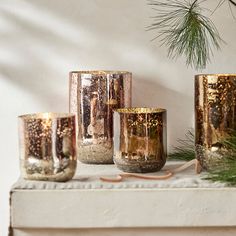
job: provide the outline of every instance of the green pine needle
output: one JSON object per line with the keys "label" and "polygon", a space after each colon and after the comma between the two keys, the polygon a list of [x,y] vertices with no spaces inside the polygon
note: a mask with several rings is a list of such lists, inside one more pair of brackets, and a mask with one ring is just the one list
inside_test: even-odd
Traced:
{"label": "green pine needle", "polygon": [[154,23],[150,24],[149,30],[155,30],[159,33],[154,39],[159,38],[163,45],[165,45],[168,49],[168,56],[171,58],[176,58],[182,55],[186,57],[186,64],[196,68],[197,69],[204,69],[210,60],[210,58],[213,53],[213,48],[220,49],[220,44],[222,41],[216,28],[212,21],[207,17],[202,14],[203,9],[199,6],[202,1],[184,0],[183,1],[177,0],[171,0],[167,1],[161,0],[149,0],[148,4],[154,7],[157,14],[154,18]]}
{"label": "green pine needle", "polygon": [[208,175],[204,179],[213,181],[214,182],[220,182],[225,183],[230,186],[236,186],[236,158],[235,158],[231,160],[227,158],[226,159],[221,161],[218,165],[213,168],[213,167],[210,169]]}
{"label": "green pine needle", "polygon": [[174,147],[174,150],[168,155],[168,159],[171,160],[177,160],[188,161],[194,159],[195,159],[195,146],[194,135],[192,130],[190,130],[186,133],[185,138],[186,139],[178,139],[177,141],[179,144],[179,146]]}
{"label": "green pine needle", "polygon": [[224,147],[228,150],[224,157],[216,162],[215,165],[211,166],[211,167],[208,172],[209,172],[207,177],[205,179],[213,181],[217,181],[221,182],[226,183],[231,186],[236,186],[236,132],[234,131],[233,130],[232,134],[221,142]]}
{"label": "green pine needle", "polygon": [[[212,162],[206,177],[202,178],[208,180],[215,182],[220,182],[225,183],[230,186],[236,186],[236,131],[233,131],[229,137],[224,139],[220,143],[225,147],[224,156],[220,159],[214,161],[214,166]],[[169,159],[174,160],[187,161],[191,160],[195,158],[195,144],[193,131],[189,130],[186,135],[186,140],[180,139],[178,140],[179,146],[175,147],[173,152],[169,154]]]}

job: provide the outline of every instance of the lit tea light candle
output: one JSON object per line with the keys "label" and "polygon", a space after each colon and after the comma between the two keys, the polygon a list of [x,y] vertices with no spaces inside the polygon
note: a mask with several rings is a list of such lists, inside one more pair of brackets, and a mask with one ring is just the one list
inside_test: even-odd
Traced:
{"label": "lit tea light candle", "polygon": [[21,168],[21,173],[24,178],[34,180],[66,181],[72,178],[75,172],[77,163],[76,156],[76,144],[75,137],[76,133],[75,128],[75,115],[70,114],[46,113],[40,113],[36,114],[32,114],[19,116],[20,158]]}

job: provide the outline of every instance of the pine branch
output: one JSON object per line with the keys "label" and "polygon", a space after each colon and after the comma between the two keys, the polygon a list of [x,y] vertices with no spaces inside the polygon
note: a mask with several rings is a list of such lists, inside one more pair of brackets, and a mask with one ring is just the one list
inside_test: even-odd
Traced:
{"label": "pine branch", "polygon": [[234,157],[233,159],[227,158],[224,157],[224,160],[218,163],[218,165],[214,168],[212,167],[209,171],[208,175],[203,179],[209,180],[215,182],[221,182],[225,183],[230,186],[236,186],[236,160]]}
{"label": "pine branch", "polygon": [[[220,142],[224,148],[224,152],[222,152],[222,158],[216,160],[210,165],[207,176],[202,179],[204,179],[216,182],[216,181],[225,183],[230,186],[236,186],[236,131],[232,131],[228,138],[221,140]],[[186,135],[186,139],[183,140],[181,139],[178,140],[179,146],[175,147],[173,152],[169,155],[169,159],[174,160],[183,160],[187,161],[191,160],[195,158],[195,146],[194,135],[191,129]]]}
{"label": "pine branch", "polygon": [[227,151],[224,156],[213,165],[209,170],[208,176],[205,179],[213,181],[217,181],[226,183],[231,186],[236,186],[236,131],[232,131],[231,135],[227,138],[225,139],[221,142]]}
{"label": "pine branch", "polygon": [[178,146],[174,147],[174,148],[173,152],[168,155],[168,159],[171,160],[176,160],[189,161],[193,159],[195,159],[195,146],[194,135],[192,130],[189,130],[185,135],[185,139],[179,139],[176,141],[180,144]]}
{"label": "pine branch", "polygon": [[191,1],[169,0],[170,1],[158,0],[149,0],[148,4],[154,7],[157,14],[154,18],[154,22],[148,28],[148,30],[155,30],[159,34],[152,40],[159,39],[162,45],[165,45],[168,49],[168,56],[173,59],[182,56],[186,56],[186,64],[196,68],[197,69],[204,69],[209,61],[210,63],[210,58],[213,53],[213,49],[220,49],[220,44],[222,41],[216,28],[212,21],[207,17],[202,14],[203,9],[199,6],[202,1],[197,0]]}

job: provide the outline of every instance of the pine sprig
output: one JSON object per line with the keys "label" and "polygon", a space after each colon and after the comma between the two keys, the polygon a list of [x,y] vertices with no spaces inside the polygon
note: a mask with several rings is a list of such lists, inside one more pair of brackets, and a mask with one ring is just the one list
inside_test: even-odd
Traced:
{"label": "pine sprig", "polygon": [[[208,171],[207,176],[202,178],[208,180],[215,182],[220,182],[225,183],[230,186],[236,186],[236,131],[233,131],[228,137],[220,141],[220,142],[224,148],[224,156],[220,159],[218,159],[212,163]],[[169,159],[174,160],[183,160],[187,161],[191,160],[195,158],[195,141],[193,131],[189,130],[186,135],[186,140],[178,139],[179,146],[175,147],[173,152],[169,154]]]}
{"label": "pine sprig", "polygon": [[227,138],[221,141],[222,145],[224,146],[227,151],[223,157],[223,158],[217,161],[214,165],[209,168],[208,175],[205,179],[213,181],[217,181],[226,183],[231,186],[236,186],[236,133],[234,130],[231,135]]}
{"label": "pine sprig", "polygon": [[195,146],[194,135],[192,130],[189,130],[185,135],[185,139],[178,139],[177,141],[179,145],[174,147],[173,152],[172,152],[168,155],[168,159],[171,160],[178,160],[189,161],[193,159],[195,159]]}
{"label": "pine sprig", "polygon": [[149,30],[155,30],[159,33],[154,39],[159,38],[162,44],[168,48],[168,56],[171,58],[176,58],[182,55],[186,57],[186,64],[196,68],[197,69],[204,69],[209,61],[210,63],[210,58],[213,53],[213,49],[220,49],[220,44],[222,40],[213,22],[207,17],[202,14],[203,8],[200,7],[200,3],[204,1],[195,0],[190,1],[184,0],[183,1],[177,0],[171,0],[167,1],[161,0],[149,0],[147,4],[151,5],[156,12],[156,16],[154,18],[154,23],[150,24]]}
{"label": "pine sprig", "polygon": [[218,163],[218,165],[213,168],[210,169],[208,175],[203,179],[209,180],[215,182],[220,182],[225,183],[230,186],[236,186],[236,161],[235,157],[234,159],[223,158],[225,159]]}

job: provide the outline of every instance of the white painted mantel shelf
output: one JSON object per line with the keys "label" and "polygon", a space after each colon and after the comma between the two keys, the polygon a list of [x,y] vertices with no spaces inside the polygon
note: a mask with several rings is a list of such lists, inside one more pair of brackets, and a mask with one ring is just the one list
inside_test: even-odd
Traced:
{"label": "white painted mantel shelf", "polygon": [[[167,180],[151,180],[127,179],[120,183],[107,183],[99,180],[99,176],[114,176],[121,172],[113,165],[86,165],[79,163],[77,173],[74,179],[66,183],[43,182],[20,180],[13,185],[11,193],[11,220],[10,235],[19,236],[35,235],[36,236],[55,235],[59,236],[92,235],[104,236],[117,235],[127,236],[134,235],[138,236],[153,235],[189,235],[236,235],[236,188],[229,188],[220,183],[212,183],[202,179],[202,175],[195,175],[193,168],[184,171]],[[168,162],[163,170],[173,168],[180,164],[174,162]]]}

